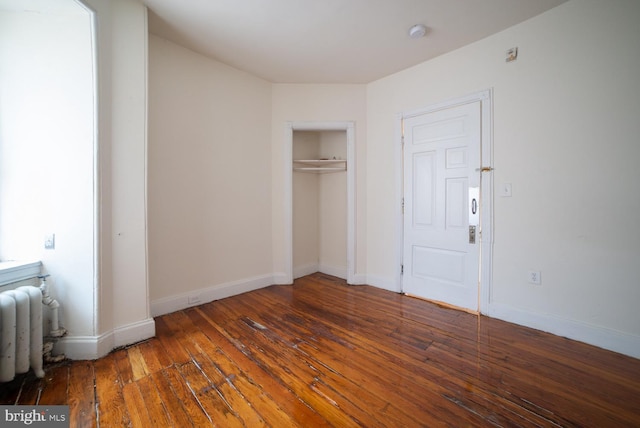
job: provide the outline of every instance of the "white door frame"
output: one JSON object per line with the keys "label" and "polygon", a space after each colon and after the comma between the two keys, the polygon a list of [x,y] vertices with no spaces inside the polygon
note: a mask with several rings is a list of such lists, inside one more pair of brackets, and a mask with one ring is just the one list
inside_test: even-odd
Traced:
{"label": "white door frame", "polygon": [[285,265],[286,283],[293,283],[293,164],[292,160],[293,152],[293,131],[346,131],[347,141],[347,272],[347,283],[354,284],[355,279],[356,259],[355,232],[356,228],[355,219],[355,179],[356,175],[355,160],[355,138],[354,133],[355,123],[351,121],[342,122],[285,122],[284,168],[284,202],[285,226],[284,230],[285,236]]}
{"label": "white door frame", "polygon": [[397,289],[402,292],[402,273],[401,268],[404,259],[403,250],[404,237],[403,233],[404,219],[402,208],[404,198],[403,179],[404,172],[403,159],[403,123],[404,119],[437,111],[473,102],[481,102],[481,133],[480,178],[480,198],[481,202],[480,219],[480,231],[479,235],[480,247],[479,305],[478,312],[487,313],[489,309],[492,273],[493,225],[492,209],[493,205],[493,191],[492,122],[492,90],[489,89],[462,97],[435,104],[422,108],[401,113],[396,116],[395,137],[395,155],[396,171],[399,171],[396,177],[396,193],[399,197],[396,212],[396,234],[399,238],[396,243],[397,264],[396,279]]}

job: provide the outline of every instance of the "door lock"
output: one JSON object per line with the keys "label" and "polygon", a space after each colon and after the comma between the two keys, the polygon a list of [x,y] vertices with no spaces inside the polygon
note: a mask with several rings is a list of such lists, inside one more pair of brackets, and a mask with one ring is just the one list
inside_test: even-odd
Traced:
{"label": "door lock", "polygon": [[474,225],[470,225],[469,228],[469,243],[471,244],[475,244],[476,240],[476,226]]}

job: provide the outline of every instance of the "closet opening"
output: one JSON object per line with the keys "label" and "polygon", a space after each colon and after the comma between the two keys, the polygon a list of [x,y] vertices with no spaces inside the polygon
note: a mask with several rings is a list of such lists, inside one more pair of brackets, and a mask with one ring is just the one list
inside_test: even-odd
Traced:
{"label": "closet opening", "polygon": [[355,161],[353,130],[354,126],[352,122],[330,123],[288,123],[287,128],[286,163],[287,171],[286,178],[288,194],[287,201],[288,223],[286,229],[290,235],[287,240],[288,266],[288,280],[292,283],[294,279],[316,272],[320,272],[339,277],[353,284],[355,252],[354,244],[355,218],[354,208],[355,204]]}

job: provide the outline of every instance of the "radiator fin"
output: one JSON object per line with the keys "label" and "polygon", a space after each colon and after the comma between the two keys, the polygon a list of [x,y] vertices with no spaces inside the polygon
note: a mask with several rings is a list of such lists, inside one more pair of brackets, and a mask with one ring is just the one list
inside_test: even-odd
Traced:
{"label": "radiator fin", "polygon": [[42,351],[43,347],[42,308],[42,295],[39,288],[32,286],[25,286],[0,293],[0,382],[12,381],[16,374],[26,373],[31,367],[38,378],[44,376]]}

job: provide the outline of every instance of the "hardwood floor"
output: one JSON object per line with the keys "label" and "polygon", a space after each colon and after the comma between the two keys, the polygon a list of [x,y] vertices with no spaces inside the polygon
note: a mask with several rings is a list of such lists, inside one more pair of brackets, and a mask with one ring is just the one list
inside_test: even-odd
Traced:
{"label": "hardwood floor", "polygon": [[112,353],[97,361],[74,361],[47,367],[44,380],[25,375],[0,386],[0,404],[70,404],[71,426],[196,427],[212,426],[231,427],[315,427],[336,426],[399,427],[436,426],[609,427],[640,426],[640,360],[497,320],[444,308],[427,302],[367,286],[347,286],[343,281],[319,273],[297,280],[294,286],[274,286],[156,318],[157,337]]}

